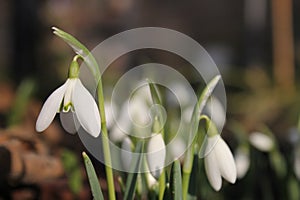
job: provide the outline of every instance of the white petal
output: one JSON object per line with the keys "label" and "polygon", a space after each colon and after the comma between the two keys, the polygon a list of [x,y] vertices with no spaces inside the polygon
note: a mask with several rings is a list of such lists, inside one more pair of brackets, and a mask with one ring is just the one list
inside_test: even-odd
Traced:
{"label": "white petal", "polygon": [[108,129],[112,128],[113,125],[115,120],[114,119],[113,112],[113,108],[116,106],[111,102],[106,102],[104,103],[106,118],[106,124]]}
{"label": "white petal", "polygon": [[128,135],[122,131],[119,127],[120,126],[117,125],[113,126],[113,127],[109,134],[109,137],[112,142],[120,142]]}
{"label": "white petal", "polygon": [[36,130],[39,132],[41,132],[45,130],[50,124],[53,120],[56,114],[59,110],[65,92],[67,88],[68,81],[67,80],[64,84],[57,89],[49,96],[45,102],[39,115],[36,124]]}
{"label": "white petal", "polygon": [[110,139],[114,142],[119,142],[123,140],[126,135],[129,135],[132,127],[132,124],[129,117],[128,113],[127,104],[124,104],[122,107],[117,119],[116,122],[112,128],[112,129],[109,134]]}
{"label": "white petal", "polygon": [[180,157],[182,157],[186,149],[186,144],[185,144],[183,139],[179,138],[175,138],[172,142],[172,143],[169,144],[170,151],[175,159],[180,159]]}
{"label": "white petal", "polygon": [[218,163],[219,169],[221,174],[225,179],[231,183],[234,183],[236,180],[237,175],[235,162],[232,154],[231,151],[228,146],[225,142],[220,136],[219,139],[216,145],[215,146],[214,152]]}
{"label": "white petal", "polygon": [[64,101],[63,99],[64,103],[63,101],[64,109],[67,105],[67,109],[66,110],[62,110],[68,113],[71,108],[70,104],[71,104],[72,95],[73,89],[75,85],[76,81],[76,79],[68,79],[66,85],[67,83],[67,87],[64,95]]}
{"label": "white petal", "polygon": [[206,136],[203,142],[203,144],[201,148],[201,149],[205,148],[199,152],[204,152],[202,156],[203,157],[205,157],[211,153],[215,147],[218,142],[218,141],[220,137],[220,135],[216,135],[212,137],[210,137]]}
{"label": "white petal", "polygon": [[75,113],[70,111],[68,112],[60,112],[60,120],[63,127],[68,133],[75,134],[78,130],[80,127],[80,125],[77,118]]}
{"label": "white petal", "polygon": [[209,182],[214,189],[214,190],[218,191],[221,189],[222,183],[222,179],[221,174],[219,170],[217,161],[215,155],[213,151],[212,151],[204,158],[204,162],[206,174]]}
{"label": "white petal", "polygon": [[94,137],[98,137],[100,133],[101,126],[100,121],[100,117],[99,113],[98,108],[94,99],[92,96],[85,87],[84,87],[79,79],[77,79],[77,81],[75,85],[72,97],[72,101],[74,105],[74,109],[78,120],[79,121],[81,126],[90,134]]}
{"label": "white petal", "polygon": [[265,134],[259,132],[255,132],[251,134],[250,133],[249,139],[250,143],[259,150],[263,152],[268,152],[273,148],[274,144],[273,140],[268,136]]}
{"label": "white petal", "polygon": [[157,179],[158,179],[161,173],[165,163],[166,151],[166,149],[164,141],[161,134],[156,134],[150,138],[147,148],[147,158],[149,169],[152,175]]}
{"label": "white petal", "polygon": [[151,173],[146,173],[146,176],[148,187],[151,188],[159,182],[153,177]]}
{"label": "white petal", "polygon": [[131,119],[132,123],[138,126],[144,127],[151,122],[151,119],[148,113],[148,107],[146,103],[142,98],[137,98],[140,96],[135,96],[137,97],[132,98],[129,103],[128,106],[129,106],[128,109],[129,115]]}
{"label": "white petal", "polygon": [[132,151],[131,146],[132,148],[132,143],[130,139],[127,136],[123,141],[122,143],[121,158],[124,169],[129,172],[132,159]]}

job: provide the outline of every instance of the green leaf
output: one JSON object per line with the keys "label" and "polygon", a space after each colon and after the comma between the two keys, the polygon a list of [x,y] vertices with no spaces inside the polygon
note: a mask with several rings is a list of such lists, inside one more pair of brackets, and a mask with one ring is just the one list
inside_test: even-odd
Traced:
{"label": "green leaf", "polygon": [[73,49],[76,54],[82,57],[87,64],[87,65],[97,81],[101,78],[101,73],[100,75],[99,67],[96,60],[89,50],[80,42],[73,36],[56,27],[52,27],[53,31],[54,34],[62,39]]}
{"label": "green leaf", "polygon": [[84,161],[86,169],[87,174],[91,189],[94,200],[104,200],[104,199],[99,182],[95,170],[91,161],[87,154],[84,151],[82,154]]}
{"label": "green leaf", "polygon": [[[124,197],[125,200],[130,200],[134,199],[137,182],[137,179],[138,173],[129,173],[126,182],[126,188],[125,192]],[[130,171],[135,172],[139,172],[141,166],[143,154],[142,154],[144,146],[144,142],[142,141],[141,141],[137,143],[135,151],[136,154],[140,154],[137,156],[133,157],[132,163],[130,167]]]}
{"label": "green leaf", "polygon": [[22,81],[19,87],[18,88],[16,97],[11,111],[8,117],[8,125],[11,126],[12,126],[21,122],[22,118],[24,115],[26,111],[28,103],[34,91],[35,86],[35,82],[34,81],[30,79],[25,79],[27,80]]}
{"label": "green leaf", "polygon": [[[194,158],[194,151],[195,153],[194,144],[198,141],[199,141],[197,134],[199,126],[199,118],[208,100],[219,81],[221,77],[222,76],[218,75],[212,79],[203,90],[197,103],[195,106],[192,116],[190,129],[189,132],[188,144],[192,144],[190,146],[187,150],[185,154],[183,168],[183,199],[187,199],[188,194],[188,185],[193,164]],[[200,143],[202,142],[201,140]]]}
{"label": "green leaf", "polygon": [[[199,125],[199,118],[208,100],[216,86],[220,79],[220,75],[218,75],[212,79],[206,86],[201,94],[196,106],[195,106],[192,117],[189,135],[189,139],[188,144],[192,144],[194,143],[194,142],[196,138]],[[191,145],[191,146],[187,151],[185,158],[183,169],[184,172],[190,173],[192,169],[194,153],[194,148],[191,147],[194,145]]]}
{"label": "green leaf", "polygon": [[78,194],[80,191],[82,187],[82,180],[81,171],[79,166],[80,166],[76,155],[71,151],[64,149],[62,152],[62,162],[68,178],[68,183],[73,193]]}
{"label": "green leaf", "polygon": [[172,165],[171,172],[171,176],[170,180],[171,186],[172,195],[172,199],[177,200],[181,200],[183,198],[182,189],[181,169],[181,166],[179,160],[175,160]]}
{"label": "green leaf", "polygon": [[171,189],[169,184],[168,182],[165,186],[165,190],[163,194],[163,200],[168,200],[172,199]]}
{"label": "green leaf", "polygon": [[[165,192],[167,192],[169,191],[166,191],[167,177],[167,172],[166,174],[165,169],[163,169],[161,174],[159,178],[159,200],[165,199]],[[167,193],[166,195],[168,195]]]}
{"label": "green leaf", "polygon": [[152,81],[148,79],[148,83],[149,85],[150,91],[154,105],[155,104],[163,105],[162,104],[161,96],[157,87]]}
{"label": "green leaf", "polygon": [[152,100],[153,104],[157,106],[156,113],[153,120],[153,131],[157,133],[160,132],[161,132],[164,137],[164,133],[163,126],[164,128],[165,118],[166,118],[165,113],[162,112],[162,108],[159,106],[162,106],[162,101],[160,93],[155,83],[148,79],[148,82],[150,90]]}

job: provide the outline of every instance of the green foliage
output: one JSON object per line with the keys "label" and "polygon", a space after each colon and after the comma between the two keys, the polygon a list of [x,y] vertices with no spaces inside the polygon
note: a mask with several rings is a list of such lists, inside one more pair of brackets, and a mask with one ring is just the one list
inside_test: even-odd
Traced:
{"label": "green foliage", "polygon": [[104,199],[99,182],[98,178],[95,172],[95,170],[91,161],[87,154],[84,151],[82,154],[84,161],[86,169],[87,174],[91,189],[94,200],[104,200]]}
{"label": "green foliage", "polygon": [[172,199],[177,200],[181,200],[183,198],[182,189],[181,169],[181,166],[179,160],[175,160],[172,165],[171,172],[171,176],[170,178]]}
{"label": "green foliage", "polygon": [[13,104],[12,110],[11,111],[8,117],[8,125],[11,126],[15,125],[21,122],[22,118],[23,118],[27,108],[30,98],[31,98],[35,88],[35,83],[33,80],[29,79],[25,79],[25,80],[21,82],[20,86],[18,88],[16,96],[15,101]]}
{"label": "green foliage", "polygon": [[62,158],[62,162],[65,170],[68,177],[68,182],[69,186],[74,194],[78,194],[82,188],[82,178],[80,169],[80,165],[78,160],[76,156],[73,152],[66,149],[64,149],[61,156]]}
{"label": "green foliage", "polygon": [[[130,200],[134,199],[137,182],[138,173],[129,173],[127,178],[125,191],[124,198],[126,200]],[[130,171],[135,172],[139,172],[140,170],[143,154],[142,154],[144,146],[144,142],[142,141],[140,142],[138,142],[135,151],[136,155],[139,154],[137,157],[133,157],[132,163],[130,167]]]}

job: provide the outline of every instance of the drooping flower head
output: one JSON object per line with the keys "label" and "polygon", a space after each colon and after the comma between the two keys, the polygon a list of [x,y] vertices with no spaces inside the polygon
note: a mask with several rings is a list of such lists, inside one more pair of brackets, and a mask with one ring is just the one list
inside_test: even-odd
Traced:
{"label": "drooping flower head", "polygon": [[205,169],[207,176],[209,182],[213,188],[217,191],[221,190],[222,182],[222,177],[231,183],[235,183],[237,175],[236,165],[232,154],[230,149],[226,143],[221,137],[218,133],[215,126],[211,121],[211,129],[208,130],[208,135],[206,143],[204,161]]}
{"label": "drooping flower head", "polygon": [[36,129],[39,133],[43,131],[51,124],[57,112],[59,112],[62,124],[66,131],[70,133],[76,133],[80,126],[86,131],[94,137],[96,137],[100,134],[101,126],[100,121],[100,117],[97,105],[93,97],[89,92],[83,85],[79,78],[79,66],[77,60],[78,56],[75,56],[71,64],[69,71],[69,77],[63,85],[58,88],[49,96],[45,102],[39,115],[36,124]]}

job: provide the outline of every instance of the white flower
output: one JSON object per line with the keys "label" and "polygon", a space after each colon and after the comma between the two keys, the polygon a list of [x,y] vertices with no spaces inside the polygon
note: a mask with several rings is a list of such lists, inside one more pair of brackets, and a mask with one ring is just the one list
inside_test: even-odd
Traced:
{"label": "white flower", "polygon": [[249,154],[248,150],[246,150],[240,147],[240,148],[237,149],[235,153],[235,160],[237,172],[237,177],[239,178],[243,178],[247,172],[250,166],[250,161]]}
{"label": "white flower", "polygon": [[259,132],[255,132],[251,134],[250,133],[249,140],[250,142],[254,147],[263,152],[267,152],[271,151],[274,146],[274,142],[271,137],[270,137],[265,134]]}
{"label": "white flower", "polygon": [[132,146],[133,146],[132,142],[129,137],[125,137],[122,143],[121,158],[123,169],[129,172],[130,170],[130,168],[132,160]]}
{"label": "white flower", "polygon": [[228,181],[231,183],[235,183],[237,175],[236,168],[233,156],[228,146],[225,142],[220,136],[221,135],[217,135],[209,137],[208,136],[207,142],[207,146],[206,146],[204,162],[206,174],[211,185],[216,191],[219,191],[221,187],[222,183],[222,177],[223,177]]}
{"label": "white flower", "polygon": [[66,82],[52,93],[45,102],[39,115],[36,124],[36,130],[40,132],[44,131],[52,122],[57,112],[61,112],[61,121],[63,126],[67,131],[71,133],[75,133],[78,129],[80,124],[83,128],[86,131],[93,136],[96,137],[100,134],[101,125],[100,124],[100,117],[96,103],[91,95],[81,82],[79,78],[68,78]]}
{"label": "white flower", "polygon": [[209,100],[208,100],[206,105],[204,108],[204,114],[205,114],[211,118],[211,119],[218,128],[221,129],[224,125],[226,117],[226,113],[224,108],[222,104],[219,100],[219,99],[213,96],[211,96]]}
{"label": "white flower", "polygon": [[161,134],[153,134],[153,135],[150,139],[147,148],[147,158],[149,169],[152,175],[157,179],[158,179],[161,173],[164,166],[166,155],[166,149],[164,141]]}

